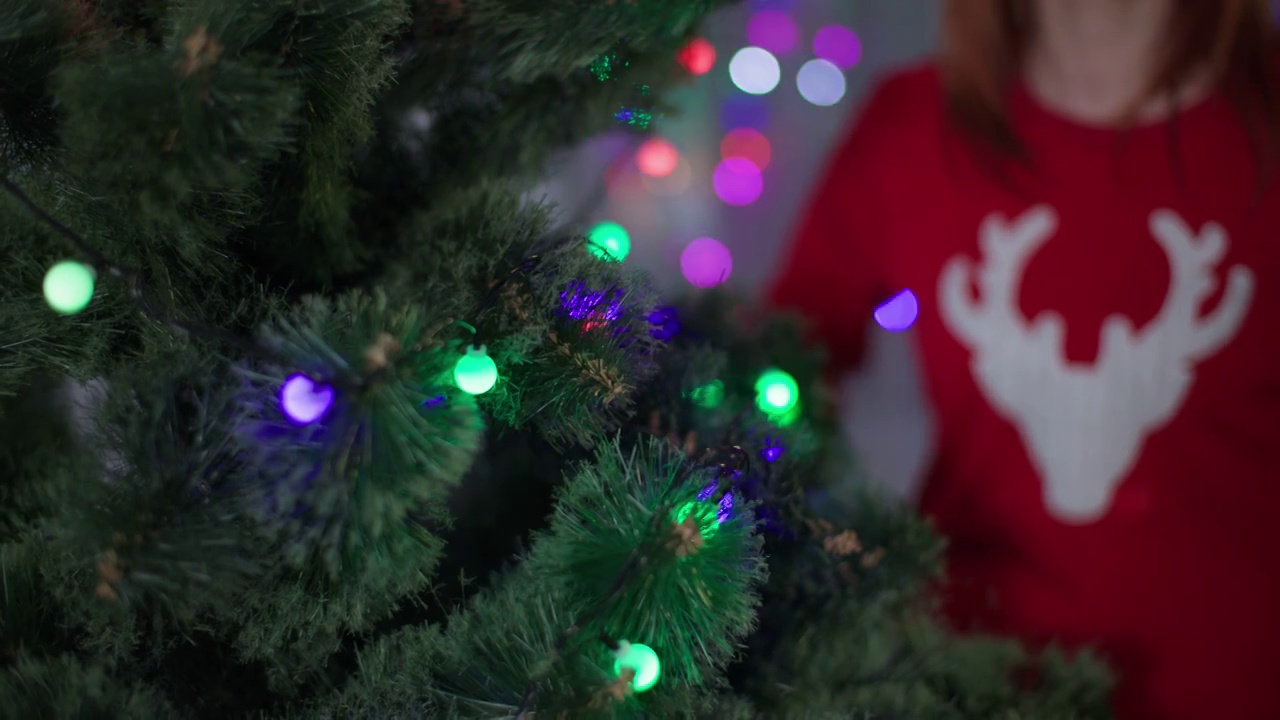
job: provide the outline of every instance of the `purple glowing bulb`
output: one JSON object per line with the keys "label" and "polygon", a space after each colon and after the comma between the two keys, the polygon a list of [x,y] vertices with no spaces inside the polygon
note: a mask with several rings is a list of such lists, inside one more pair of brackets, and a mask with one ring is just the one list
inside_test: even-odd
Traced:
{"label": "purple glowing bulb", "polygon": [[754,14],[747,23],[747,38],[750,45],[760,47],[776,55],[786,54],[794,50],[798,41],[799,31],[795,21],[785,10],[765,9]]}
{"label": "purple glowing bulb", "polygon": [[312,424],[324,416],[332,406],[334,399],[334,392],[331,387],[317,384],[310,378],[302,374],[295,374],[287,378],[280,391],[280,407],[288,419],[295,424],[302,426]]}
{"label": "purple glowing bulb", "polygon": [[813,39],[813,47],[814,53],[818,58],[826,60],[843,70],[847,70],[858,64],[862,55],[862,45],[854,31],[849,28],[838,25],[831,25],[818,30]]}
{"label": "purple glowing bulb", "polygon": [[914,294],[909,290],[903,290],[878,307],[874,312],[874,318],[879,325],[886,330],[893,332],[903,331],[911,327],[917,318],[919,310],[919,304]]}
{"label": "purple glowing bulb", "polygon": [[763,177],[759,168],[749,160],[739,157],[730,157],[723,160],[713,171],[713,187],[716,194],[725,204],[736,207],[750,205],[760,198],[763,191]]}
{"label": "purple glowing bulb", "polygon": [[731,252],[724,244],[712,238],[698,238],[687,245],[681,254],[680,263],[682,273],[688,282],[696,287],[709,288],[721,284],[729,278],[733,265]]}
{"label": "purple glowing bulb", "polygon": [[778,445],[772,445],[765,448],[761,451],[762,458],[771,463],[775,462],[781,458],[785,451],[783,447]]}

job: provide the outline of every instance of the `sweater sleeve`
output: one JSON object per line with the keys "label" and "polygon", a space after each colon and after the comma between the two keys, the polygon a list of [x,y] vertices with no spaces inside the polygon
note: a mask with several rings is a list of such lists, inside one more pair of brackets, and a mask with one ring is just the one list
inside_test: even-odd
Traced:
{"label": "sweater sleeve", "polygon": [[798,230],[784,254],[781,273],[775,280],[768,297],[772,307],[797,310],[810,321],[815,338],[829,350],[832,374],[856,368],[862,358],[867,323],[878,303],[884,300],[883,274],[884,212],[881,166],[877,159],[889,152],[885,145],[893,124],[884,86],[874,93],[820,177]]}

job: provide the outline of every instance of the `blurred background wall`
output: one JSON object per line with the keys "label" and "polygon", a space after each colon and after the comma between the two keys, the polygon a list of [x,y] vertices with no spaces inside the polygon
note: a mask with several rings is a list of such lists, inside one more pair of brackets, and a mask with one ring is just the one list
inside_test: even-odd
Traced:
{"label": "blurred background wall", "polygon": [[[872,87],[884,74],[927,57],[937,45],[938,0],[746,0],[713,18],[681,60],[697,76],[673,97],[674,111],[654,118],[652,137],[646,140],[625,132],[603,137],[565,158],[543,191],[562,206],[569,220],[587,228],[609,221],[624,227],[632,245],[627,261],[647,268],[668,293],[688,292],[721,281],[740,294],[759,295],[776,272],[819,174]],[[844,385],[846,425],[864,473],[899,496],[910,497],[916,493],[928,458],[931,422],[916,380],[911,329],[891,333],[867,318],[870,350],[866,366]]]}

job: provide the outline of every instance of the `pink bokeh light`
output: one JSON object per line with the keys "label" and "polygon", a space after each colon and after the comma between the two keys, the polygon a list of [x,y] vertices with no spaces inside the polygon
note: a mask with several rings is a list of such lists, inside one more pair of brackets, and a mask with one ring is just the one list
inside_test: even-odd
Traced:
{"label": "pink bokeh light", "polygon": [[731,206],[747,206],[758,200],[763,191],[763,177],[759,168],[749,160],[741,157],[726,157],[715,167],[712,179],[715,192],[722,201]]}
{"label": "pink bokeh light", "polygon": [[796,49],[799,36],[799,30],[795,21],[788,12],[772,9],[755,12],[747,23],[747,38],[750,45],[762,48],[776,55],[786,54]]}
{"label": "pink bokeh light", "polygon": [[857,65],[862,55],[862,47],[859,39],[852,29],[839,25],[829,25],[818,30],[813,39],[813,51],[818,58],[826,60],[843,70],[849,69]]}
{"label": "pink bokeh light", "polygon": [[732,272],[733,261],[731,252],[724,244],[714,238],[704,237],[693,240],[685,247],[680,258],[681,271],[688,282],[696,287],[709,288],[720,284],[727,280]]}

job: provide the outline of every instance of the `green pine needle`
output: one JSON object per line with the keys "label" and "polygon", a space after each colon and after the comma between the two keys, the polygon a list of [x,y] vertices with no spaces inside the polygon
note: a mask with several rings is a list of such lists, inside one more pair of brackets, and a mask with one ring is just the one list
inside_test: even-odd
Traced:
{"label": "green pine needle", "polygon": [[[494,338],[487,349],[502,370],[503,380],[497,391],[481,397],[482,404],[497,418],[517,427],[532,425],[553,442],[589,445],[601,434],[613,431],[634,412],[635,392],[658,370],[655,360],[663,348],[650,334],[648,315],[660,305],[651,283],[640,273],[600,261],[586,249],[586,239],[574,237],[545,253],[533,271],[509,283],[499,296],[495,312],[478,320]],[[599,300],[594,304],[583,300],[587,295]]]}
{"label": "green pine needle", "polygon": [[[537,538],[531,563],[569,588],[570,594],[584,604],[605,603],[612,586],[633,553],[639,553],[639,568],[613,601],[607,603],[596,628],[616,638],[650,645],[663,661],[664,682],[700,684],[708,681],[734,654],[738,641],[753,629],[759,599],[756,589],[766,576],[753,510],[735,494],[733,510],[722,523],[716,518],[720,492],[703,501],[696,500],[701,490],[717,483],[712,471],[693,468],[681,453],[662,440],[650,439],[625,453],[617,443],[602,444],[594,463],[580,467],[561,492],[549,532]],[[700,545],[681,557],[678,526],[682,508],[691,507],[702,539]]]}
{"label": "green pine needle", "polygon": [[77,591],[102,603],[167,615],[187,623],[210,606],[226,602],[258,572],[242,519],[238,482],[241,467],[233,441],[233,386],[227,373],[212,362],[178,362],[183,371],[169,376],[136,371],[107,378],[105,395],[96,411],[95,424],[83,447],[69,450],[87,454],[61,486],[64,493],[58,513],[45,529],[54,544],[53,555],[65,553],[70,567],[83,577]]}
{"label": "green pine needle", "polygon": [[[440,500],[468,469],[482,437],[483,423],[472,398],[456,388],[449,377],[457,348],[434,346],[440,327],[429,325],[417,308],[392,308],[383,294],[368,297],[352,294],[332,303],[313,297],[297,312],[265,331],[265,340],[293,365],[242,372],[247,381],[242,400],[248,419],[239,431],[243,449],[261,475],[256,488],[251,489],[251,511],[293,565],[330,577],[352,579],[420,574],[431,545],[420,525],[438,510]],[[312,379],[332,386],[335,400],[327,415],[314,424],[299,427],[288,420],[278,402],[279,392],[292,368],[304,368]]]}
{"label": "green pine needle", "polygon": [[40,660],[23,654],[12,668],[0,675],[0,698],[4,698],[3,712],[9,718],[98,718],[119,717],[168,719],[184,717],[167,703],[158,690],[115,679],[106,667],[84,662],[68,654]]}

